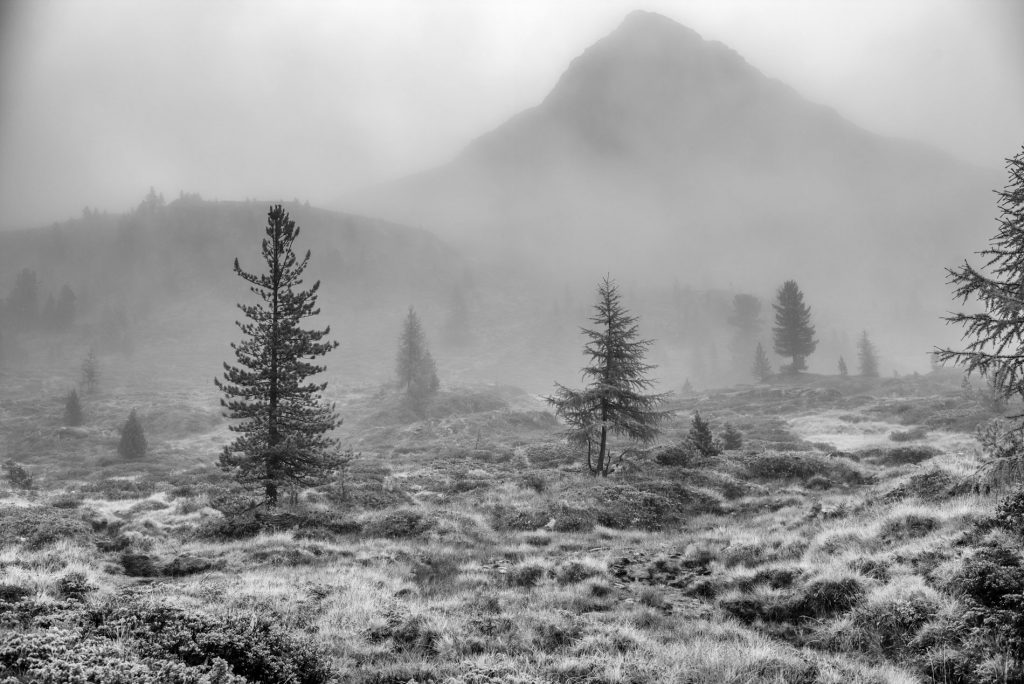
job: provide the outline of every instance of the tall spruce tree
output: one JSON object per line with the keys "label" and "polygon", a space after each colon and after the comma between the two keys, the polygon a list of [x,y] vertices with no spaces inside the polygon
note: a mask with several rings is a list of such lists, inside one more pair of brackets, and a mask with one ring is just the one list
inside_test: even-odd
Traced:
{"label": "tall spruce tree", "polygon": [[838,372],[841,377],[848,377],[848,367],[843,356],[840,356],[838,362]]}
{"label": "tall spruce tree", "polygon": [[439,389],[439,381],[436,370],[436,365],[428,348],[424,331],[415,310],[410,306],[399,339],[399,346],[396,358],[396,369],[399,385],[415,407],[422,408],[424,402]]}
{"label": "tall spruce tree", "polygon": [[961,267],[947,270],[949,283],[954,286],[954,298],[965,304],[972,299],[977,300],[985,310],[977,313],[955,313],[944,319],[949,323],[963,326],[965,347],[960,350],[945,348],[936,350],[940,362],[951,361],[966,368],[969,373],[977,372],[988,379],[996,391],[1006,398],[1016,395],[1024,396],[1024,301],[1024,154],[1024,146],[1016,155],[1005,160],[1009,179],[1003,190],[997,192],[997,206],[1000,210],[999,227],[988,248],[977,253],[985,260],[980,270],[965,261]]}
{"label": "tall spruce tree", "polygon": [[763,382],[771,376],[772,372],[771,364],[762,344],[758,342],[755,349],[752,371],[756,380]]}
{"label": "tall spruce tree", "polygon": [[341,423],[333,404],[326,404],[321,396],[328,383],[307,382],[308,377],[324,372],[325,367],[312,362],[339,346],[336,341],[327,341],[330,329],[308,330],[301,328],[304,319],[320,314],[316,302],[319,280],[306,290],[298,289],[311,255],[310,251],[299,261],[292,247],[301,230],[279,204],[270,209],[261,250],[267,272],[255,274],[244,271],[236,258],[233,271],[250,284],[250,291],[260,299],[254,304],[238,304],[249,321],[237,323],[244,337],[242,343],[232,344],[238,366],[224,365],[224,381],[213,381],[225,396],[221,401],[227,417],[240,421],[229,428],[240,435],[225,448],[218,461],[221,468],[234,473],[241,483],[263,489],[268,505],[277,505],[282,485],[291,488],[293,495],[299,486],[309,486],[325,479],[340,465],[338,442],[327,434]]}
{"label": "tall spruce tree", "polygon": [[778,289],[777,302],[772,306],[775,311],[775,326],[773,327],[775,352],[781,356],[792,358],[792,363],[785,367],[788,372],[795,373],[806,369],[806,357],[813,353],[818,342],[814,338],[815,330],[810,321],[810,307],[804,303],[803,294],[794,280],[788,280]]}
{"label": "tall spruce tree", "polygon": [[878,377],[879,373],[877,352],[874,345],[869,338],[867,332],[863,330],[862,335],[857,344],[858,354],[859,374],[864,377]]}
{"label": "tall spruce tree", "polygon": [[[609,436],[621,436],[640,443],[649,443],[659,435],[659,424],[670,412],[656,409],[668,395],[644,393],[654,385],[646,374],[655,367],[644,363],[644,357],[652,341],[638,338],[637,318],[630,315],[622,305],[616,284],[607,275],[598,286],[598,301],[590,320],[596,328],[581,330],[587,340],[583,353],[590,358],[590,364],[581,370],[583,379],[589,381],[583,390],[573,390],[556,383],[556,393],[547,400],[569,427],[567,434],[570,443],[586,448],[588,468],[593,475],[607,476],[612,466]],[[595,447],[597,451],[596,465],[593,460]]]}

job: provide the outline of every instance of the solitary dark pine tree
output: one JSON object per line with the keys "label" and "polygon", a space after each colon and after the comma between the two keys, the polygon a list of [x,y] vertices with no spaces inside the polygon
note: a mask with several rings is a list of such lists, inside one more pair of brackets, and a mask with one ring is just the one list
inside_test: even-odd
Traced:
{"label": "solitary dark pine tree", "polygon": [[419,319],[413,308],[410,307],[399,338],[399,347],[396,357],[396,369],[399,385],[413,403],[418,407],[439,389],[439,381],[436,370],[436,365],[428,348],[425,334]]}
{"label": "solitary dark pine tree", "polygon": [[810,321],[810,307],[803,302],[803,294],[794,280],[788,280],[782,285],[777,294],[777,303],[773,304],[775,312],[775,326],[773,327],[775,352],[781,356],[793,358],[792,363],[784,368],[794,374],[806,368],[805,358],[814,352],[818,341],[814,339],[815,330]]}
{"label": "solitary dark pine tree", "polygon": [[848,367],[845,361],[844,357],[840,356],[838,363],[838,372],[841,377],[848,377]]}
{"label": "solitary dark pine tree", "polygon": [[140,421],[139,421],[135,410],[133,409],[124,425],[122,426],[118,448],[118,453],[123,459],[130,460],[138,460],[145,456],[147,448],[147,444]]}
{"label": "solitary dark pine tree", "polygon": [[77,391],[72,389],[66,397],[65,402],[63,425],[74,427],[82,425],[84,419],[81,405]]}
{"label": "solitary dark pine tree", "polygon": [[1021,151],[1005,161],[1009,179],[1005,188],[997,193],[997,205],[1000,210],[999,227],[988,248],[977,253],[985,260],[982,269],[976,269],[966,261],[958,269],[947,269],[949,283],[954,286],[954,298],[964,303],[975,298],[985,310],[978,313],[955,313],[946,318],[946,322],[963,326],[964,350],[936,349],[940,362],[951,361],[966,368],[969,373],[977,372],[988,379],[995,390],[1007,398],[1016,395],[1024,396],[1024,299],[1024,150],[1023,146]]}
{"label": "solitary dark pine tree", "polygon": [[857,344],[859,369],[860,375],[864,377],[878,377],[879,373],[877,353],[875,347],[869,338],[866,331],[862,331],[862,335]]}
{"label": "solitary dark pine tree", "polygon": [[[583,353],[590,358],[590,364],[580,371],[587,386],[581,390],[570,389],[556,383],[556,393],[546,400],[555,408],[556,415],[565,420],[569,428],[567,435],[570,443],[586,448],[588,468],[593,475],[607,476],[612,466],[609,436],[622,436],[639,443],[650,443],[659,433],[658,425],[669,413],[657,409],[667,395],[644,393],[654,385],[646,374],[655,367],[644,363],[644,356],[652,341],[638,338],[637,318],[630,315],[622,305],[616,284],[607,275],[598,286],[598,301],[590,320],[596,328],[581,330],[587,340]],[[596,464],[592,458],[595,448],[597,452]]]}
{"label": "solitary dark pine tree", "polygon": [[754,354],[754,361],[752,371],[754,376],[758,381],[763,382],[771,376],[772,372],[770,361],[761,343],[758,341]]}
{"label": "solitary dark pine tree", "polygon": [[308,378],[326,369],[312,362],[337,347],[338,342],[325,340],[330,329],[306,330],[301,327],[304,319],[320,314],[316,305],[319,280],[306,290],[297,289],[311,256],[309,250],[300,261],[292,248],[300,230],[279,204],[270,209],[261,250],[267,271],[258,275],[242,270],[236,257],[233,271],[250,284],[250,291],[260,299],[255,304],[238,304],[249,321],[237,323],[244,337],[242,343],[232,344],[238,366],[224,365],[224,382],[215,379],[216,385],[225,395],[220,404],[227,410],[226,417],[240,421],[229,428],[240,435],[222,452],[218,464],[245,485],[262,489],[270,506],[277,505],[281,487],[287,485],[295,496],[297,487],[320,483],[340,465],[338,442],[327,434],[341,423],[333,404],[326,404],[321,397],[328,383],[306,382]]}

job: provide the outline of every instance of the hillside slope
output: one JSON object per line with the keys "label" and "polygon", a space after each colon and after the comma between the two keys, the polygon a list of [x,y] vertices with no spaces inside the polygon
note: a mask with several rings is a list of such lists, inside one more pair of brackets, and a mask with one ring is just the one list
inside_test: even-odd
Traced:
{"label": "hillside slope", "polygon": [[896,327],[934,339],[949,298],[942,270],[983,245],[996,211],[989,191],[1001,182],[998,174],[975,168],[918,144],[875,136],[763,74],[732,50],[660,15],[635,11],[617,29],[574,60],[545,100],[472,143],[450,163],[350,200],[363,211],[426,226],[439,234],[589,281],[606,272],[666,284],[674,280],[767,293],[787,278],[796,278],[810,295],[863,327]]}

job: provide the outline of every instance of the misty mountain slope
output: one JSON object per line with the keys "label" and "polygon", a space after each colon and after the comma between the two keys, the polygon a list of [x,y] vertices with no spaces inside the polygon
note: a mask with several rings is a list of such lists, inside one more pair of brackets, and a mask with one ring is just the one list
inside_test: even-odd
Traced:
{"label": "misty mountain slope", "polygon": [[[190,293],[234,296],[223,287],[238,280],[231,269],[236,256],[245,270],[258,270],[260,242],[264,234],[269,203],[204,201],[192,195],[166,204],[144,202],[137,210],[121,215],[86,213],[82,218],[55,224],[51,228],[0,233],[0,292],[6,293],[19,269],[35,269],[42,284],[41,297],[67,283],[76,291],[132,303],[144,298],[176,297]],[[323,279],[327,283],[346,286],[337,289],[347,296],[384,296],[388,294],[438,290],[445,291],[466,265],[455,250],[425,231],[382,221],[294,204],[284,205],[302,230],[295,247],[313,252],[307,280]]]}
{"label": "misty mountain slope", "polygon": [[[5,320],[0,306],[0,331],[8,341],[8,357],[15,357],[15,349],[46,345],[52,358],[79,363],[88,346],[102,355],[128,350],[141,365],[150,364],[151,375],[212,390],[210,379],[232,355],[227,344],[241,337],[234,323],[241,315],[235,304],[255,301],[246,283],[231,268],[236,257],[245,271],[260,273],[266,269],[260,254],[269,203],[204,201],[193,195],[165,204],[147,200],[137,210],[121,215],[93,213],[43,229],[0,233],[0,303],[11,294],[18,273],[25,268],[37,272],[39,309],[67,283],[76,295],[77,316],[71,330],[39,340],[33,333],[18,341],[14,320]],[[469,265],[453,248],[421,229],[289,203],[284,206],[302,229],[295,245],[300,258],[306,249],[313,252],[304,279],[306,287],[320,279],[319,302],[322,313],[312,324],[332,327],[332,337],[343,345],[330,359],[331,377],[356,383],[389,375],[401,319],[410,304],[419,308],[449,298],[454,284],[468,272]]]}
{"label": "misty mountain slope", "polygon": [[795,277],[812,297],[856,327],[893,326],[913,315],[912,329],[942,329],[936,318],[949,306],[943,268],[984,245],[995,213],[990,190],[1002,183],[999,175],[971,167],[921,145],[875,136],[758,71],[732,50],[660,15],[635,11],[617,29],[574,60],[545,100],[473,142],[448,165],[381,187],[351,204],[362,211],[421,225],[472,246],[494,248],[589,280],[609,270],[623,277],[735,287],[761,293]]}

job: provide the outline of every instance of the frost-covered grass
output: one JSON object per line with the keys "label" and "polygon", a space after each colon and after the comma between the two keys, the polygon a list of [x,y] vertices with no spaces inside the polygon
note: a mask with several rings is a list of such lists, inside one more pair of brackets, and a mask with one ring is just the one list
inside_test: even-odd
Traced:
{"label": "frost-covered grass", "polygon": [[[920,474],[941,471],[943,483],[966,481],[981,458],[969,434],[929,428],[921,438],[894,443],[888,435],[916,427],[898,419],[910,409],[890,398],[857,402],[824,380],[766,395],[758,388],[678,401],[664,444],[685,434],[691,409],[698,405],[716,428],[729,419],[749,437],[743,448],[714,458],[662,467],[651,452],[640,454],[606,480],[591,479],[558,441],[558,428],[538,418],[530,396],[494,389],[498,407],[409,424],[388,424],[371,405],[372,391],[338,391],[351,408],[347,437],[368,446],[350,469],[344,499],[337,484],[304,491],[296,506],[279,509],[282,525],[233,538],[213,533],[223,516],[214,507],[224,479],[212,465],[226,434],[203,393],[167,392],[142,407],[152,419],[151,459],[127,464],[112,460],[114,419],[142,395],[104,391],[85,402],[92,421],[83,438],[57,439],[52,414],[62,383],[50,378],[35,395],[19,384],[3,410],[17,419],[0,427],[7,444],[27,444],[24,461],[42,485],[38,492],[0,492],[0,506],[31,513],[51,527],[31,531],[42,543],[11,533],[0,552],[0,584],[22,588],[39,605],[63,605],[71,578],[87,587],[82,605],[97,606],[136,590],[152,601],[225,618],[262,617],[326,651],[340,682],[912,682],[927,677],[921,634],[935,633],[963,610],[960,597],[946,588],[964,565],[965,535],[991,513],[997,497],[906,487]],[[891,466],[856,454],[861,449],[907,446],[933,446],[941,452],[917,464]],[[640,515],[664,515],[664,525],[642,527],[629,516],[609,516],[609,500]],[[945,404],[922,395],[915,384],[910,402],[924,413]],[[126,570],[141,557],[149,563],[135,576]],[[859,395],[873,386],[857,380]],[[466,406],[486,406],[479,396]],[[851,455],[832,456],[829,446]]]}

